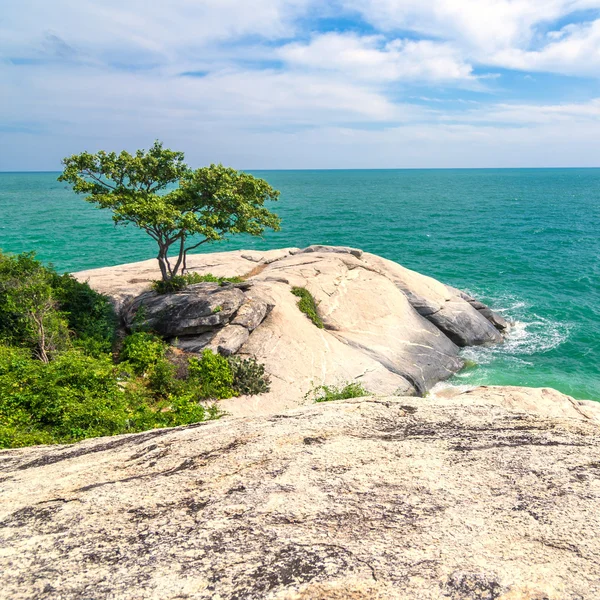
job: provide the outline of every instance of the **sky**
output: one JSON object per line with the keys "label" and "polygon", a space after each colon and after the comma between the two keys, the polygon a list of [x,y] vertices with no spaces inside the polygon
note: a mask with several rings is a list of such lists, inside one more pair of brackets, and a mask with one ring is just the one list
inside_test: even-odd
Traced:
{"label": "sky", "polygon": [[242,169],[523,167],[600,166],[600,0],[168,0],[0,0],[0,171],[59,170],[61,157],[84,151],[149,148],[156,138],[172,149],[183,150],[192,168],[216,162]]}

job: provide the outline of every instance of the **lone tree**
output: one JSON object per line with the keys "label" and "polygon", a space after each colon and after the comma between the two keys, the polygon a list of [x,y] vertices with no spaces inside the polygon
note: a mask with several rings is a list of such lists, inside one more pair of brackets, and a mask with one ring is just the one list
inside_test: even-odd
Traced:
{"label": "lone tree", "polygon": [[[158,260],[163,281],[168,282],[185,272],[187,253],[205,243],[224,239],[229,234],[245,233],[255,236],[261,236],[267,228],[279,230],[280,218],[265,207],[265,200],[278,200],[279,194],[266,181],[218,164],[192,171],[184,162],[184,153],[164,149],[161,142],[156,141],[149,151],[139,150],[133,155],[125,151],[119,153],[99,151],[96,155],[86,152],[63,159],[64,170],[57,180],[70,183],[76,193],[87,194],[86,200],[103,208],[112,209],[115,224],[133,224],[148,233],[158,244]],[[174,245],[176,258],[169,259],[169,252]]]}

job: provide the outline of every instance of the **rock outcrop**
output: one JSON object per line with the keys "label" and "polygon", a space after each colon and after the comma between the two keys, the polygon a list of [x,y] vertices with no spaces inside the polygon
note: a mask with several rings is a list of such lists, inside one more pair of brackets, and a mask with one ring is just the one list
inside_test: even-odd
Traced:
{"label": "rock outcrop", "polygon": [[594,600],[600,597],[600,461],[600,405],[576,401],[553,391],[516,388],[483,388],[444,397],[373,397],[308,406],[270,416],[211,422],[187,427],[85,441],[74,445],[0,451],[1,486],[0,497],[0,598],[14,600],[245,599]]}
{"label": "rock outcrop", "polygon": [[[146,325],[188,352],[199,353],[206,347],[225,354],[252,355],[265,364],[272,381],[271,392],[259,397],[228,400],[222,404],[233,415],[262,414],[298,405],[311,388],[319,385],[359,382],[369,391],[377,394],[422,395],[438,382],[448,378],[463,366],[458,349],[462,346],[500,343],[508,324],[486,306],[462,292],[375,255],[347,247],[312,246],[262,252],[244,251],[195,255],[188,258],[189,270],[223,277],[243,276],[244,284],[196,284],[181,292],[162,296],[146,290],[150,280],[159,277],[155,260],[76,274],[82,280],[88,280],[91,286],[113,297],[121,312],[125,326],[131,328],[142,312]],[[307,288],[316,301],[325,330],[319,329],[297,309],[298,298],[290,293],[293,287]]]}

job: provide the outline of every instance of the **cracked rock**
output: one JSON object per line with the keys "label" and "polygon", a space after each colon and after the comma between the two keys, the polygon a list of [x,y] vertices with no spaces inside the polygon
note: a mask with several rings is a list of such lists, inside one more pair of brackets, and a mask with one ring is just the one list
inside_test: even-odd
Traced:
{"label": "cracked rock", "polygon": [[248,329],[240,325],[232,324],[220,329],[213,338],[210,343],[210,347],[225,356],[235,354],[248,339],[249,335]]}
{"label": "cracked rock", "polygon": [[226,324],[244,302],[245,298],[243,291],[235,286],[222,287],[214,283],[201,283],[190,286],[182,291],[168,294],[158,294],[154,292],[147,292],[138,297],[127,306],[123,314],[123,319],[127,328],[131,329],[137,319],[141,319],[145,327],[165,337],[169,338],[206,332]]}

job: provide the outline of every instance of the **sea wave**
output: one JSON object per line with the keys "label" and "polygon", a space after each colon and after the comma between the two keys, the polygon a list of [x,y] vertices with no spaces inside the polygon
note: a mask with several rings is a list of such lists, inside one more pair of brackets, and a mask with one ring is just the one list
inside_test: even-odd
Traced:
{"label": "sea wave", "polygon": [[489,347],[467,347],[461,353],[464,358],[480,365],[489,364],[501,356],[503,359],[523,365],[531,364],[527,357],[548,352],[564,343],[570,336],[572,329],[571,324],[543,317],[530,311],[530,305],[521,299],[511,296],[503,298],[498,298],[489,302],[493,309],[511,322],[511,327],[502,344]]}

